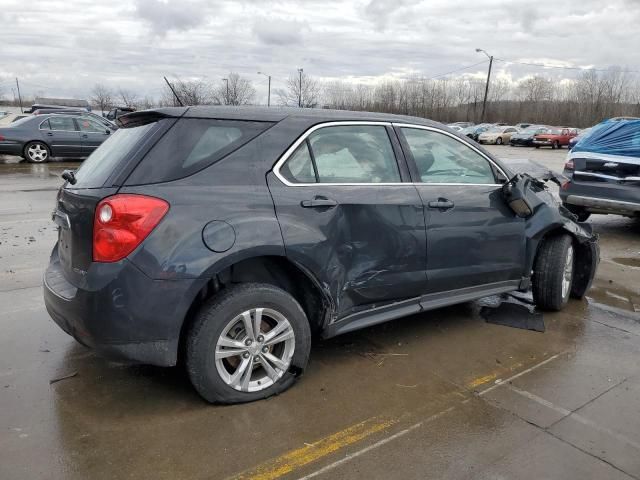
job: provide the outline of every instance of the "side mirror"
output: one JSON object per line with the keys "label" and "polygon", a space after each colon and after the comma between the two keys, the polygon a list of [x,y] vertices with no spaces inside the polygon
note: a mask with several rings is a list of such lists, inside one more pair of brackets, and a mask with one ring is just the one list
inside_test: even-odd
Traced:
{"label": "side mirror", "polygon": [[105,134],[108,135],[111,133],[110,129],[107,128],[105,131]]}

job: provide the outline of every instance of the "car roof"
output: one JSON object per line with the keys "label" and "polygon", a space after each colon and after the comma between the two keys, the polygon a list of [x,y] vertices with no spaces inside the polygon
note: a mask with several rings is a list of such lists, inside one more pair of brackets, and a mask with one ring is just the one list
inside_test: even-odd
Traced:
{"label": "car roof", "polygon": [[255,121],[278,122],[289,117],[295,117],[316,119],[320,122],[335,121],[376,121],[418,124],[418,125],[443,127],[441,123],[418,117],[382,113],[324,109],[317,109],[282,107],[228,106],[198,106],[194,107],[169,107],[135,112],[122,117],[129,117],[140,116],[154,112],[167,117],[208,118],[235,120]]}

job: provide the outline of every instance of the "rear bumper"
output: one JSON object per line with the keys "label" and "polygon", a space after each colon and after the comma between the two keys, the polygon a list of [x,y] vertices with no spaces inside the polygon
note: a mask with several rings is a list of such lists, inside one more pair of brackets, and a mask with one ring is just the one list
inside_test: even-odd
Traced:
{"label": "rear bumper", "polygon": [[627,202],[623,201],[600,198],[574,195],[568,195],[565,202],[572,205],[581,206],[590,209],[606,212],[628,214],[635,214],[640,213],[640,203]]}
{"label": "rear bumper", "polygon": [[574,182],[572,179],[568,186],[560,190],[560,196],[563,203],[580,207],[593,213],[606,213],[633,216],[640,214],[640,193],[636,185],[624,185],[616,183],[608,183],[600,182],[596,183],[586,182]]}
{"label": "rear bumper", "polygon": [[23,144],[10,141],[0,141],[0,154],[11,155],[22,155],[23,151]]}
{"label": "rear bumper", "polygon": [[44,276],[44,298],[46,309],[56,324],[82,344],[109,358],[161,366],[176,365],[180,331],[191,300],[190,294],[193,280],[152,280],[126,260],[117,264],[98,264],[96,271],[88,271],[81,287],[76,287],[67,281],[58,258],[56,246]]}

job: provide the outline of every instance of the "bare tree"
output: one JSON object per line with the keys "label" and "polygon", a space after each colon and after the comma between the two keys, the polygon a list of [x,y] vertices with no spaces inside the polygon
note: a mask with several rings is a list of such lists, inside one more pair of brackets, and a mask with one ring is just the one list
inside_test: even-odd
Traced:
{"label": "bare tree", "polygon": [[286,89],[280,89],[276,91],[280,104],[284,106],[299,106],[299,102],[302,108],[314,108],[318,106],[320,102],[321,93],[322,89],[318,81],[303,72],[300,74],[294,74],[289,77],[286,84]]}
{"label": "bare tree", "polygon": [[[197,80],[185,81],[178,79],[171,83],[176,93],[184,105],[204,105],[214,103],[213,90],[211,84],[202,80]],[[180,105],[173,92],[168,85],[164,88],[161,100],[162,105],[169,106],[178,106]]]}
{"label": "bare tree", "polygon": [[107,87],[102,84],[98,83],[94,85],[92,91],[91,102],[99,108],[101,112],[107,111],[112,107],[113,99],[113,94],[111,90]]}
{"label": "bare tree", "polygon": [[138,95],[134,92],[123,88],[119,88],[117,95],[124,105],[128,107],[136,107],[138,103],[139,99]]}
{"label": "bare tree", "polygon": [[219,84],[213,91],[213,96],[215,103],[226,105],[247,105],[252,103],[255,97],[256,91],[251,81],[245,78],[241,77],[238,73],[230,72],[225,79],[221,80]]}

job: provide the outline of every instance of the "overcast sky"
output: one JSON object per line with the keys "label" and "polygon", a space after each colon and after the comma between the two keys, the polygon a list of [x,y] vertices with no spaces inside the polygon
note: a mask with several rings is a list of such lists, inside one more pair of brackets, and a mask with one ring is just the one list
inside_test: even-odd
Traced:
{"label": "overcast sky", "polygon": [[[334,1],[182,0],[68,0],[62,1],[0,0],[0,92],[10,97],[13,77],[19,76],[25,94],[86,97],[96,82],[127,88],[157,98],[163,86],[162,76],[218,80],[232,70],[253,80],[261,102],[266,101],[266,79],[255,72],[263,71],[273,75],[273,89],[282,87],[286,77],[302,67],[306,73],[324,79],[341,79],[371,82],[387,77],[405,78],[415,75],[431,77],[482,61],[485,57],[474,49],[480,46],[498,58],[522,62],[601,68],[617,65],[640,71],[640,0],[572,0],[539,2],[496,0],[430,0],[426,1],[388,0]],[[496,62],[496,75],[515,80],[535,73],[560,79],[575,77],[575,71],[546,69]],[[486,75],[486,63],[454,74]]]}

